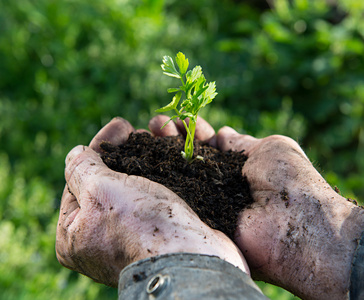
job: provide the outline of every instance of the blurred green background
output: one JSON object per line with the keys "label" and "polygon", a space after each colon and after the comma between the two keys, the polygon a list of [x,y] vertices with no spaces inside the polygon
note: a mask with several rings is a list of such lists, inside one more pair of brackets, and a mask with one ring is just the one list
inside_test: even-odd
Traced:
{"label": "blurred green background", "polygon": [[[217,129],[226,124],[241,132],[261,137],[276,133],[290,136],[299,142],[315,165],[332,186],[338,186],[345,197],[364,199],[364,1],[355,0],[328,1],[320,0],[274,0],[274,9],[263,0],[105,0],[101,1],[71,0],[0,0],[0,281],[1,299],[117,299],[117,291],[95,283],[85,277],[61,267],[55,257],[54,245],[59,203],[64,183],[63,173],[65,156],[76,144],[87,144],[100,128],[116,115],[126,118],[137,128],[145,128],[155,109],[165,105],[170,99],[166,91],[171,82],[162,73],[160,67],[162,56],[184,52],[192,65],[200,64],[209,81],[216,80],[219,95],[202,115]],[[295,299],[287,291],[259,282],[266,295],[273,299]]]}

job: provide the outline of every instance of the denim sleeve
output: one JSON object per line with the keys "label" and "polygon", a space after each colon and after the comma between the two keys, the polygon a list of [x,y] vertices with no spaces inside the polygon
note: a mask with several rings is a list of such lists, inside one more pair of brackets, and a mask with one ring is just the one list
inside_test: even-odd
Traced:
{"label": "denim sleeve", "polygon": [[359,241],[358,240],[358,245],[356,250],[354,256],[352,264],[350,280],[349,299],[352,300],[357,300],[364,299],[364,232],[363,232]]}
{"label": "denim sleeve", "polygon": [[126,299],[136,299],[140,300],[149,299],[174,299],[189,300],[196,299],[200,300],[229,299],[243,299],[256,300],[267,299],[248,275],[236,267],[225,261],[217,257],[204,255],[184,253],[175,253],[150,258],[138,261],[128,266],[120,273],[119,284],[119,300]]}

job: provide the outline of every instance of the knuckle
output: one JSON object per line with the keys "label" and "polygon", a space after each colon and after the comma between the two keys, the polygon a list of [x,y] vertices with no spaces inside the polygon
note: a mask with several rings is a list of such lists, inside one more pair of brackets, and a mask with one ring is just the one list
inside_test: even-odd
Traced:
{"label": "knuckle", "polygon": [[264,138],[265,142],[280,148],[296,148],[294,149],[300,148],[299,144],[296,141],[289,137],[281,135],[271,135],[271,136]]}

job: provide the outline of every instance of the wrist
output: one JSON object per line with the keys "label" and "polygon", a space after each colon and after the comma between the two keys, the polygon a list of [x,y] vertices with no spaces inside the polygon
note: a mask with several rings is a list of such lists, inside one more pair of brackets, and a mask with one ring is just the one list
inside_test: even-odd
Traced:
{"label": "wrist", "polygon": [[156,243],[155,241],[151,241],[151,245],[147,247],[148,251],[143,258],[176,253],[187,253],[203,255],[214,256],[226,261],[250,275],[250,271],[247,263],[239,248],[225,235],[221,232],[211,229],[202,223],[201,226],[193,226],[191,227],[183,233],[179,233],[179,235],[169,236],[169,239],[164,241],[164,243]]}
{"label": "wrist", "polygon": [[[146,294],[153,298],[173,299],[178,298],[189,299],[193,298],[214,299],[225,297],[236,299],[266,299],[249,276],[232,265],[214,256],[186,253],[181,252],[162,255],[151,258],[138,261],[128,266],[120,273],[119,290],[119,299],[135,299],[143,298]],[[215,284],[204,285],[207,282],[219,282],[218,286]]]}
{"label": "wrist", "polygon": [[[307,248],[303,253],[296,256],[296,262],[303,267],[296,283],[300,287],[301,295],[307,296],[307,291],[314,291],[314,293],[307,298],[318,299],[348,299],[348,293],[350,285],[350,277],[354,255],[364,227],[364,210],[348,201],[339,195],[331,189],[326,189],[326,195],[319,194],[313,195],[304,194],[302,201],[309,201],[315,205],[311,205],[312,212],[304,212],[305,217],[301,220],[306,232],[302,232],[304,237],[303,241]],[[303,281],[304,285],[300,285]]]}
{"label": "wrist", "polygon": [[267,199],[264,206],[257,204],[250,209],[244,211],[239,217],[236,241],[247,260],[251,269],[253,279],[265,281],[280,286],[305,299],[347,299],[348,295],[350,273],[353,257],[364,226],[364,209],[356,206],[339,195],[327,185],[311,187],[307,186],[291,187],[283,192],[278,192],[262,199]]}

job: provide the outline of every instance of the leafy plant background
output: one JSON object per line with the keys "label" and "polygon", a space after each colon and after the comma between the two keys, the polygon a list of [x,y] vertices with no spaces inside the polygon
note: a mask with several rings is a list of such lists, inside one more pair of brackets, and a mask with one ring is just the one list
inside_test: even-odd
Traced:
{"label": "leafy plant background", "polygon": [[[117,299],[117,291],[95,283],[85,277],[61,267],[55,257],[54,245],[59,203],[64,183],[63,173],[65,156],[74,145],[88,143],[98,130],[116,115],[126,118],[137,128],[145,128],[156,109],[170,100],[165,88],[170,84],[160,72],[161,57],[183,51],[193,65],[201,64],[208,80],[216,80],[219,95],[202,115],[217,129],[226,124],[241,132],[260,137],[276,133],[290,136],[299,142],[315,165],[332,186],[338,186],[344,196],[364,200],[364,24],[363,20],[364,2],[353,0],[322,1],[294,0],[274,0],[275,6],[272,10],[265,1],[231,0],[109,0],[97,1],[75,0],[28,0],[4,1],[0,5],[0,279],[1,299]],[[266,295],[272,299],[294,299],[291,294],[273,286],[259,283]]]}

